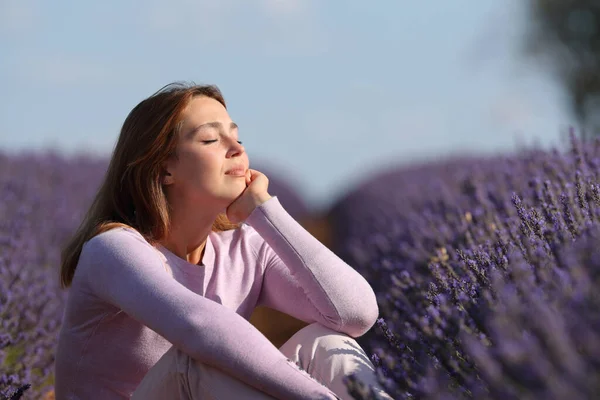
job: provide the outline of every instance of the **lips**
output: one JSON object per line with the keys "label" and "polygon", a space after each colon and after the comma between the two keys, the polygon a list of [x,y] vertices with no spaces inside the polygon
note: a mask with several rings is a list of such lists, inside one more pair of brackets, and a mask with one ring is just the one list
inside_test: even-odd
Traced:
{"label": "lips", "polygon": [[242,166],[238,166],[233,168],[232,168],[225,172],[226,175],[243,176],[245,176],[246,170],[246,168]]}

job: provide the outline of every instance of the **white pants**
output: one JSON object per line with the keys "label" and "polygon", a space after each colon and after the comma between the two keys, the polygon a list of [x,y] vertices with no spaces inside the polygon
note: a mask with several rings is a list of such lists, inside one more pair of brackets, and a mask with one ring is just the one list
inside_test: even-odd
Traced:
{"label": "white pants", "polygon": [[[279,349],[282,353],[339,396],[342,400],[352,400],[343,381],[344,376],[355,374],[360,381],[375,387],[382,398],[392,400],[392,397],[383,391],[378,383],[373,366],[365,352],[352,337],[325,327],[317,323],[313,323],[299,330],[285,343]],[[174,347],[171,347],[148,372],[134,393],[132,399],[155,400],[222,400],[235,399],[258,400],[273,400],[273,397],[218,370],[198,362]],[[191,397],[184,387],[192,389]]]}

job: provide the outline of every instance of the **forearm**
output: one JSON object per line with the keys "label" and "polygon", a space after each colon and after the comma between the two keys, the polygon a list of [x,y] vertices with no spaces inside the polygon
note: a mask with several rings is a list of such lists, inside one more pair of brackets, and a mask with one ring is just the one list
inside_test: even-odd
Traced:
{"label": "forearm", "polygon": [[[308,376],[294,365],[261,333],[244,318],[233,312],[220,312],[222,307],[215,302],[213,310],[204,310],[202,319],[192,325],[200,328],[194,332],[198,335],[196,340],[188,342],[199,347],[191,347],[184,350],[202,362],[217,368],[234,377],[278,399],[335,399],[333,393],[327,388]],[[211,314],[212,318],[207,320],[206,316]]]}
{"label": "forearm", "polygon": [[277,198],[272,198],[255,209],[246,222],[254,228],[285,264],[289,269],[290,273],[303,289],[306,296],[318,311],[319,315],[317,320],[328,327],[355,337],[363,334],[374,324],[379,312],[375,295],[370,285],[362,276],[309,233],[283,209]]}

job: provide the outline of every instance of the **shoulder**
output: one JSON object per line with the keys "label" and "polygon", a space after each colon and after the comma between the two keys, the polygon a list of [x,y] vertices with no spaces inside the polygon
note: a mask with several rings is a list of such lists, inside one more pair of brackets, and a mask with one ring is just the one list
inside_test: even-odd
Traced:
{"label": "shoulder", "polygon": [[97,263],[103,260],[109,261],[124,260],[135,258],[156,257],[156,253],[152,245],[136,230],[132,228],[118,227],[101,233],[91,238],[83,245],[80,258],[80,263],[87,264]]}
{"label": "shoulder", "polygon": [[129,247],[133,244],[137,247],[145,248],[152,247],[150,243],[136,230],[132,228],[118,227],[119,228],[114,228],[99,234],[90,239],[84,244],[84,248],[90,248]]}

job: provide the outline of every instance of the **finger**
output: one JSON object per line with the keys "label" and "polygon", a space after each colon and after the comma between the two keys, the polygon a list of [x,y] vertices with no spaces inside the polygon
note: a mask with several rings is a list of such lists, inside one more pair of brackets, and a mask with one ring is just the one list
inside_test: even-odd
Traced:
{"label": "finger", "polygon": [[259,174],[257,170],[252,169],[248,169],[249,175],[249,181],[251,182],[255,180],[258,176]]}

